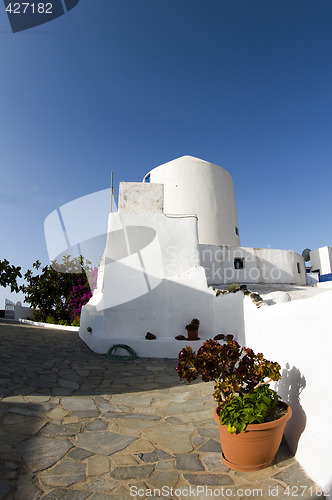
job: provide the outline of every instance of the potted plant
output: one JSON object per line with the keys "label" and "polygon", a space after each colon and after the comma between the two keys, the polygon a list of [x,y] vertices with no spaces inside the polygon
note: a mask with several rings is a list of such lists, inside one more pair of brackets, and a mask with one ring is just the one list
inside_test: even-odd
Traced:
{"label": "potted plant", "polygon": [[200,323],[200,322],[197,318],[193,318],[189,324],[185,327],[187,331],[188,336],[188,340],[199,340],[198,335],[198,331]]}
{"label": "potted plant", "polygon": [[207,340],[195,354],[190,346],[182,349],[179,355],[177,370],[178,375],[190,383],[200,375],[204,382],[214,381],[214,398],[218,403],[214,417],[219,426],[223,460],[228,467],[238,470],[247,471],[259,470],[268,466],[272,463],[280,445],[285,426],[292,414],[290,406],[280,401],[276,392],[269,387],[269,382],[279,380],[281,376],[281,366],[277,363],[266,360],[261,353],[255,354],[252,349],[242,347],[233,339],[231,335],[227,335],[225,344],[221,344],[214,340]]}

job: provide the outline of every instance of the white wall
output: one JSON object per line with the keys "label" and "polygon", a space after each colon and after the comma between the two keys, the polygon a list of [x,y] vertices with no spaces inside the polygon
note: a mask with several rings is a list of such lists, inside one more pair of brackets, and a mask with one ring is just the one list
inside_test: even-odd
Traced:
{"label": "white wall", "polygon": [[328,289],[332,288],[332,281],[324,281],[326,282],[321,282],[317,283],[317,287],[320,288],[328,288]]}
{"label": "white wall", "polygon": [[321,275],[328,274],[332,273],[332,247],[325,246],[310,252],[311,268],[314,271],[318,269]]}
{"label": "white wall", "polygon": [[331,273],[332,271],[332,247],[327,247],[328,253],[328,260],[327,267],[328,265],[327,269],[329,269],[329,272],[325,274]]}
{"label": "white wall", "polygon": [[318,284],[319,280],[319,273],[317,272],[314,273],[310,272],[311,273],[306,273],[306,284],[309,285],[314,285]]}
{"label": "white wall", "polygon": [[[285,250],[253,248],[222,246],[200,245],[200,250],[201,264],[206,269],[207,280],[209,285],[217,285],[235,282],[240,283],[289,283],[301,285],[306,285],[306,277],[305,266],[303,257],[294,252]],[[234,258],[243,258],[243,269],[234,269]],[[299,264],[300,273],[299,274],[297,264]]]}
{"label": "white wall", "polygon": [[[164,280],[161,285],[152,292],[131,301],[130,305],[126,304],[120,304],[110,309],[98,311],[98,294],[82,309],[80,336],[95,352],[106,353],[113,344],[126,344],[133,348],[140,357],[176,358],[183,347],[189,345],[189,341],[179,341],[174,338],[178,335],[188,336],[184,326],[194,317],[198,317],[200,321],[199,336],[201,340],[190,343],[196,351],[206,340],[212,338],[219,333],[233,333],[240,342],[244,342],[243,294],[232,294],[216,297],[211,290],[201,290],[196,288],[202,276],[203,268],[194,268],[192,271],[175,279]],[[148,331],[158,336],[156,340],[146,340],[145,336]],[[88,327],[92,327],[92,334],[87,331]]]}
{"label": "white wall", "polygon": [[[98,287],[89,303],[82,308],[80,334],[81,338],[96,352],[105,353],[115,343],[127,343],[141,356],[166,357],[176,357],[185,344],[174,339],[179,334],[186,335],[185,325],[194,317],[198,317],[201,322],[199,333],[202,341],[194,344],[198,346],[205,340],[219,333],[235,332],[239,339],[244,339],[243,303],[243,294],[216,297],[215,291],[207,286],[204,268],[200,266],[196,217],[180,217],[155,214],[120,214],[114,213],[109,216],[108,238],[105,253],[103,257],[103,270],[99,273]],[[151,341],[144,340],[147,332],[155,334],[158,339]],[[92,334],[87,331],[88,327],[92,328]]]}
{"label": "white wall", "polygon": [[13,320],[25,319],[33,316],[33,309],[27,306],[22,306],[22,304],[20,301],[14,302],[10,300],[6,299],[5,300],[5,318],[8,319],[15,319]]}
{"label": "white wall", "polygon": [[33,309],[29,307],[23,306],[22,306],[21,302],[17,302],[15,306],[15,320],[23,319],[32,318],[33,313]]}
{"label": "white wall", "polygon": [[184,156],[152,169],[147,175],[150,175],[150,182],[164,184],[164,212],[170,214],[195,214],[198,218],[199,243],[206,244],[240,246],[240,239],[234,230],[238,225],[232,177],[224,168],[191,156]]}
{"label": "white wall", "polygon": [[323,488],[329,488],[332,483],[331,453],[332,445],[331,421],[332,409],[332,380],[331,357],[332,319],[332,290],[313,297],[256,309],[246,297],[244,304],[245,328],[246,345],[256,351],[262,352],[267,359],[279,362],[282,367],[283,378],[278,384],[278,391],[284,400],[292,404],[293,416],[286,426],[285,436],[290,447],[299,462],[309,476]]}

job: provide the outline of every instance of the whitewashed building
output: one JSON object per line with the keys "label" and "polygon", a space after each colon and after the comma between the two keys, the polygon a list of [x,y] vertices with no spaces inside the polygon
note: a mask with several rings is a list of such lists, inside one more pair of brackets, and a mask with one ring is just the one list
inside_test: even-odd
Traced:
{"label": "whitewashed building", "polygon": [[[120,183],[118,211],[109,215],[106,246],[99,270],[98,286],[91,300],[82,310],[80,334],[92,349],[98,352],[106,352],[112,344],[130,339],[131,345],[141,355],[171,357],[177,354],[179,347],[174,337],[185,332],[184,327],[194,317],[199,317],[202,325],[200,332],[202,341],[228,329],[236,332],[239,338],[244,337],[244,323],[240,313],[234,310],[243,299],[218,295],[214,287],[230,283],[282,283],[305,284],[306,276],[303,257],[291,251],[241,247],[233,184],[230,174],[221,167],[190,156],[185,156],[155,168],[146,175],[141,183]],[[156,342],[147,343],[144,336],[149,331],[157,336]]]}

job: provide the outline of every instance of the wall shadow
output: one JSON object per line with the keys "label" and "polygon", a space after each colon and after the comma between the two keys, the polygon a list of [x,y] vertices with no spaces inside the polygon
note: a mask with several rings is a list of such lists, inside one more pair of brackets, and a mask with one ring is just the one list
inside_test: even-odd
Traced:
{"label": "wall shadow", "polygon": [[[146,358],[140,357],[135,360],[123,361],[112,361],[106,355],[93,352],[80,338],[77,332],[54,330],[14,323],[0,322],[0,337],[1,341],[0,362],[0,398],[14,398],[36,396],[56,396],[61,397],[72,396],[97,395],[150,390],[146,383],[146,378],[151,377],[157,378],[161,388],[167,388],[185,383],[179,379],[175,370],[177,363],[177,359],[155,358]],[[178,341],[180,351],[187,343]]]}
{"label": "wall shadow", "polygon": [[282,378],[276,385],[277,391],[283,400],[291,406],[292,410],[292,417],[287,424],[285,433],[288,445],[294,454],[296,453],[298,444],[300,437],[306,426],[306,415],[300,403],[300,394],[306,386],[306,379],[295,366],[291,367],[287,362],[285,369],[282,372]]}

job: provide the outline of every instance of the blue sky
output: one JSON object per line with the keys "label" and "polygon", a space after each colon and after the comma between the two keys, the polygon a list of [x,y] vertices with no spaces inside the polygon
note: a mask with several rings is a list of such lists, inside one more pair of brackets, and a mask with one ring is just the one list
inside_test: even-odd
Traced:
{"label": "blue sky", "polygon": [[[291,249],[301,253],[305,247],[315,248],[332,244],[330,220],[331,213],[332,103],[332,0],[180,0],[80,0],[79,4],[66,15],[39,27],[13,34],[4,7],[0,4],[0,259],[5,258],[26,270],[37,259],[48,262],[43,223],[48,214],[63,204],[82,196],[109,187],[111,170],[117,187],[120,181],[140,181],[146,172],[156,166],[188,153],[227,168],[233,177],[242,246]],[[9,290],[0,289],[0,308],[4,297],[10,297]]]}

